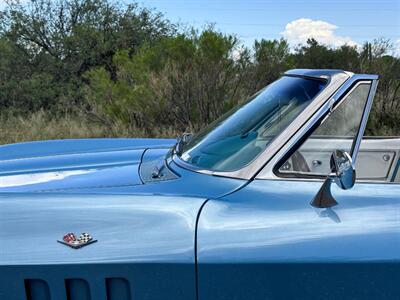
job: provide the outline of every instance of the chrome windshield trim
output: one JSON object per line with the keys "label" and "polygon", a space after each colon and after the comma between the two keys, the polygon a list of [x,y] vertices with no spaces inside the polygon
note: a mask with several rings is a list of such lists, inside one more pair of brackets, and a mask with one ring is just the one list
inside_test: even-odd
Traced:
{"label": "chrome windshield trim", "polygon": [[349,76],[347,77],[351,77],[355,74],[354,73],[341,70],[329,69],[293,69],[284,73],[285,75],[294,76],[300,76],[316,78],[325,79],[329,79],[338,74],[345,74]]}
{"label": "chrome windshield trim", "polygon": [[[315,114],[320,111],[323,106],[329,108],[329,102],[332,98],[337,99],[338,91],[344,91],[359,78],[370,80],[378,77],[374,75],[354,75],[353,73],[337,70],[303,70],[292,70],[284,73],[289,76],[301,76],[323,78],[328,80],[327,86],[297,118],[277,137],[271,143],[262,153],[246,166],[238,170],[227,172],[223,172],[201,169],[194,166],[184,161],[176,154],[172,156],[172,160],[180,167],[196,172],[210,175],[249,180],[255,177],[275,156],[282,148],[286,148],[289,141],[299,132],[299,128],[304,129],[304,124],[314,124],[319,116]],[[346,86],[344,90],[342,88]]]}

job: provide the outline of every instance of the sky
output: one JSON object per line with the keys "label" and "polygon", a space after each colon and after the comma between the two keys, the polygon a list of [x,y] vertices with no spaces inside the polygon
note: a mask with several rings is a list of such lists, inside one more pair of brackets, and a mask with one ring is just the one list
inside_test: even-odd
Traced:
{"label": "sky", "polygon": [[[143,0],[139,1],[142,6],[154,8],[163,13],[169,19],[175,22],[179,22],[185,25],[201,28],[206,24],[212,23],[223,32],[236,34],[246,46],[251,47],[255,39],[273,39],[286,38],[293,47],[306,41],[308,37],[313,37],[320,42],[333,47],[337,47],[346,44],[359,46],[364,42],[379,38],[388,38],[394,43],[396,54],[400,54],[400,0],[264,0]],[[129,4],[129,0],[124,1]]]}
{"label": "sky", "polygon": [[[366,41],[371,41],[377,38],[386,38],[391,40],[394,46],[393,50],[396,55],[400,55],[400,0],[249,0],[137,0],[141,5],[161,12],[171,21],[198,28],[202,28],[207,24],[215,24],[216,28],[226,33],[236,34],[246,46],[251,47],[255,39],[273,39],[286,38],[293,47],[305,42],[308,38],[312,37],[324,44],[335,47],[345,44],[360,46]],[[114,0],[123,4],[128,4],[135,0]],[[0,0],[0,9],[4,4],[4,0]]]}

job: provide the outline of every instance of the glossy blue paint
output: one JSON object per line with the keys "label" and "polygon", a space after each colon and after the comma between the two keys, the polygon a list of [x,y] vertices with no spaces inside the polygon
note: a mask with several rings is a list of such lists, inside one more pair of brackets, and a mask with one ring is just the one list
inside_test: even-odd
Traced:
{"label": "glossy blue paint", "polygon": [[[163,261],[186,263],[193,262],[194,226],[198,209],[206,199],[186,197],[149,196],[129,195],[84,195],[38,194],[0,194],[1,215],[0,220],[2,252],[0,259],[0,264],[46,264],[120,262],[150,261],[154,262]],[[54,241],[63,237],[66,232],[74,232],[79,235],[82,231],[90,233],[98,242],[76,251]]]}
{"label": "glossy blue paint", "polygon": [[[102,148],[81,151],[76,148],[73,153],[50,154],[3,160],[4,172],[0,176],[0,243],[1,247],[0,268],[1,279],[0,284],[0,299],[24,299],[24,279],[42,280],[48,285],[52,299],[66,299],[69,290],[64,283],[65,278],[75,278],[84,280],[90,288],[92,299],[103,299],[110,293],[105,286],[106,278],[122,278],[130,283],[133,299],[196,299],[195,262],[195,228],[199,210],[208,197],[218,197],[238,189],[246,181],[212,176],[192,172],[171,164],[171,168],[179,175],[178,179],[154,183],[143,184],[139,177],[139,167],[141,162],[164,159],[169,149],[152,145],[141,145],[135,149],[123,149],[116,147],[106,150]],[[89,232],[98,242],[76,250],[56,242],[67,232]]]}
{"label": "glossy blue paint", "polygon": [[[195,226],[198,210],[205,200],[200,198],[155,196],[113,195],[103,196],[93,195],[31,194],[14,194],[0,194],[0,242],[1,246],[0,267],[0,274],[9,274],[2,277],[0,291],[4,291],[8,285],[21,285],[25,277],[49,281],[50,291],[57,292],[57,283],[51,283],[56,279],[61,282],[71,274],[77,274],[72,278],[83,278],[92,281],[113,277],[128,278],[132,285],[133,297],[141,295],[139,299],[154,299],[162,297],[173,299],[195,299],[194,260],[194,244]],[[89,232],[98,242],[77,250],[55,242],[68,232]],[[91,285],[94,290],[99,289],[103,286]],[[171,284],[169,291],[163,282]],[[179,286],[178,291],[171,288]]]}
{"label": "glossy blue paint", "polygon": [[[179,177],[178,179],[151,183],[147,183],[142,185],[89,189],[80,189],[81,192],[92,193],[100,193],[105,194],[109,193],[130,194],[147,194],[154,195],[154,194],[182,196],[201,197],[207,198],[218,197],[234,191],[247,183],[248,181],[237,179],[213,176],[195,172],[181,168],[172,161],[171,161],[169,166]],[[166,154],[168,150],[152,149],[146,151],[143,158],[143,163],[152,160],[162,159]],[[70,192],[75,192],[71,190]]]}
{"label": "glossy blue paint", "polygon": [[173,145],[173,140],[136,139],[94,139],[93,141],[87,140],[73,140],[24,143],[4,146],[0,146],[0,192],[24,192],[47,191],[118,186],[129,186],[141,184],[138,171],[142,156],[146,149],[163,147],[167,149]]}
{"label": "glossy blue paint", "polygon": [[71,139],[59,140],[39,141],[19,143],[0,146],[0,160],[23,159],[35,157],[52,156],[56,155],[77,154],[91,152],[105,152],[119,150],[129,150],[149,148],[169,148],[175,143],[175,139],[160,139],[110,138],[104,138],[100,139]]}
{"label": "glossy blue paint", "polygon": [[52,156],[36,158],[3,161],[0,176],[0,191],[5,192],[30,192],[52,190],[88,188],[93,188],[107,186],[117,186],[136,185],[142,183],[139,177],[138,170],[142,154],[144,150],[127,150],[123,151],[101,152],[94,153],[75,154]]}
{"label": "glossy blue paint", "polygon": [[321,185],[321,182],[303,181],[255,180],[239,191],[225,197],[209,200],[202,210],[198,227],[198,241],[199,285],[200,299],[264,299],[268,297],[307,299],[311,298],[334,299],[373,297],[384,294],[386,299],[394,299],[400,295],[400,286],[393,283],[399,279],[400,265],[400,185],[356,184],[351,190],[343,191],[333,186],[333,194],[340,204],[330,209],[315,209],[309,204]]}
{"label": "glossy blue paint", "polygon": [[96,140],[90,150],[84,147],[80,149],[76,145],[73,154],[67,148],[64,153],[60,151],[50,154],[43,145],[48,143],[41,144],[43,153],[36,152],[37,156],[23,156],[19,158],[9,159],[1,161],[0,180],[0,193],[51,193],[58,192],[67,193],[110,194],[142,194],[151,195],[156,194],[201,197],[217,197],[233,191],[247,182],[243,180],[209,176],[205,174],[197,173],[178,167],[174,162],[170,162],[170,168],[180,177],[175,180],[154,183],[142,184],[139,174],[139,166],[141,162],[145,162],[164,159],[169,149],[162,142],[158,143],[154,140],[148,140],[146,145],[141,139],[135,145],[134,140],[129,140],[130,149],[120,144],[120,139],[109,141],[107,150],[103,144],[96,146]]}

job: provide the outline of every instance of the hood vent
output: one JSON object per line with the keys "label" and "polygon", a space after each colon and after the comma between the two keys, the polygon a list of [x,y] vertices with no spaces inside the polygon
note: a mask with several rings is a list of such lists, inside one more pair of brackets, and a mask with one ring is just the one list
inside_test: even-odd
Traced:
{"label": "hood vent", "polygon": [[91,300],[90,290],[88,282],[82,279],[65,279],[65,284],[67,300]]}
{"label": "hood vent", "polygon": [[[124,278],[105,278],[105,287],[97,286],[90,286],[87,280],[76,278],[71,279],[65,279],[65,296],[67,300],[96,300],[94,296],[99,289],[106,293],[106,300],[130,300],[132,299],[129,281]],[[45,281],[41,279],[25,279],[24,282],[25,288],[26,300],[54,300],[59,291],[54,290],[52,294],[52,287]]]}
{"label": "hood vent", "polygon": [[107,278],[106,281],[106,286],[107,300],[128,300],[132,299],[131,296],[130,287],[129,283],[126,279],[122,278]]}
{"label": "hood vent", "polygon": [[45,281],[37,279],[28,279],[24,282],[25,286],[26,298],[28,300],[50,300],[50,290],[48,285]]}

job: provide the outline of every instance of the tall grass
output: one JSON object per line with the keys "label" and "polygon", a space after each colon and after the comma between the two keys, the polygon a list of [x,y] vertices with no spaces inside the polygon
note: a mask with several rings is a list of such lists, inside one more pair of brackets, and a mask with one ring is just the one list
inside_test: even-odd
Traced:
{"label": "tall grass", "polygon": [[54,116],[49,112],[43,111],[39,111],[28,116],[18,115],[7,113],[0,114],[0,144],[7,144],[28,141],[77,138],[86,138],[125,137],[175,137],[179,134],[173,128],[155,128],[150,133],[142,129],[127,127],[117,123],[106,125],[99,121],[90,120],[86,114],[81,114],[74,116],[70,115]]}

